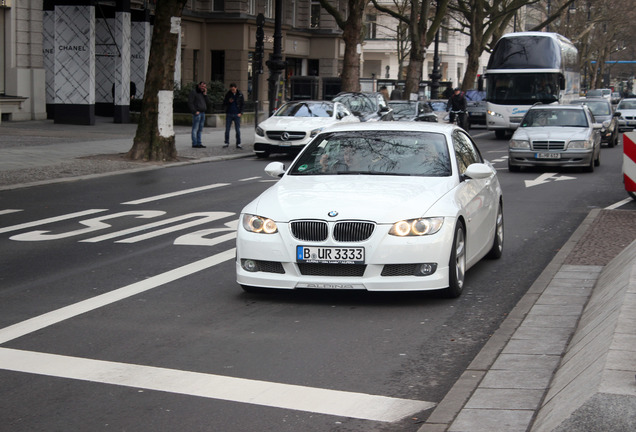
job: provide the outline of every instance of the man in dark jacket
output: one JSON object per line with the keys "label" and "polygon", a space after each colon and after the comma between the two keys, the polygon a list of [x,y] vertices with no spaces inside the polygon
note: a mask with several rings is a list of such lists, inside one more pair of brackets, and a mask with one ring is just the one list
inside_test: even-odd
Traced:
{"label": "man in dark jacket", "polygon": [[205,121],[205,113],[207,109],[207,104],[208,100],[207,93],[207,86],[205,82],[201,81],[198,85],[194,87],[189,96],[188,102],[188,106],[193,116],[192,121],[192,130],[191,134],[192,140],[192,148],[206,148],[202,144],[202,140],[201,136]]}
{"label": "man in dark jacket", "polygon": [[455,114],[453,111],[462,111],[459,115],[459,124],[464,127],[466,119],[467,102],[465,96],[461,92],[461,88],[455,88],[454,93],[449,99],[447,106],[447,110],[451,111],[449,115],[449,122],[452,123],[454,122]]}
{"label": "man in dark jacket", "polygon": [[243,113],[244,101],[243,95],[237,88],[236,83],[231,83],[229,91],[226,94],[224,98],[223,104],[226,114],[226,123],[225,138],[223,147],[229,147],[230,130],[233,121],[235,125],[236,137],[236,149],[242,149],[240,130],[240,119]]}

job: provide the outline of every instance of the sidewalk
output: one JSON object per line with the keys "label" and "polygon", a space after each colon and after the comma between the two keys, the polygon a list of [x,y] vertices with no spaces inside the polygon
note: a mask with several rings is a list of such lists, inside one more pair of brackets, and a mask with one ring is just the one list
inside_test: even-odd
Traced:
{"label": "sidewalk", "polygon": [[175,139],[179,162],[136,162],[127,160],[122,157],[132,146],[137,124],[112,124],[112,118],[98,117],[94,126],[56,124],[51,120],[20,122],[4,122],[0,124],[0,190],[37,184],[41,182],[62,181],[89,175],[98,175],[120,171],[155,169],[161,166],[202,162],[213,160],[253,156],[254,128],[252,124],[242,126],[241,131],[243,150],[235,148],[234,130],[230,136],[230,147],[222,148],[224,137],[224,128],[203,128],[203,143],[206,149],[195,149],[191,147],[190,126],[175,126]]}
{"label": "sidewalk", "polygon": [[[418,432],[487,432],[600,431],[611,430],[616,432],[636,430],[636,243],[636,211],[594,209],[561,249],[422,426]],[[190,139],[190,126],[175,126],[178,162],[154,163],[130,162],[121,156],[131,148],[136,124],[113,124],[109,118],[98,118],[95,126],[57,125],[50,121],[10,122],[0,123],[0,190],[13,189],[56,181],[68,181],[89,176],[107,175],[123,171],[155,169],[168,166],[253,156],[254,125],[242,126],[243,150],[236,150],[232,133],[229,148],[222,148],[224,129],[204,128],[204,149],[192,149]]]}

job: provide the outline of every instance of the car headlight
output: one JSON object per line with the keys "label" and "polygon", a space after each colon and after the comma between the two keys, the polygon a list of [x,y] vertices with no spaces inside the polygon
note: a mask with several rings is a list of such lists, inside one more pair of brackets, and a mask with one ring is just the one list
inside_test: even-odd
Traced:
{"label": "car headlight", "polygon": [[256,129],[255,133],[259,136],[265,137],[263,136],[265,135],[263,130],[259,125]]}
{"label": "car headlight", "polygon": [[528,149],[530,148],[530,144],[528,140],[519,140],[512,139],[509,143],[509,148],[514,149]]}
{"label": "car headlight", "polygon": [[487,114],[494,117],[498,117],[503,118],[503,115],[500,114],[496,112],[489,110],[487,110]]}
{"label": "car headlight", "polygon": [[312,137],[312,138],[322,131],[323,128],[319,128],[312,130],[310,133],[310,137]]}
{"label": "car headlight", "polygon": [[441,229],[444,218],[442,217],[435,217],[431,218],[423,218],[404,220],[394,223],[388,234],[402,237],[407,236],[419,236],[435,234]]}
{"label": "car headlight", "polygon": [[576,141],[572,141],[568,144],[568,148],[571,149],[588,149],[592,148],[592,142],[589,140],[578,140]]}
{"label": "car headlight", "polygon": [[245,230],[255,233],[272,234],[277,232],[277,226],[275,222],[269,218],[265,218],[260,216],[248,214],[244,214],[242,220],[242,224]]}

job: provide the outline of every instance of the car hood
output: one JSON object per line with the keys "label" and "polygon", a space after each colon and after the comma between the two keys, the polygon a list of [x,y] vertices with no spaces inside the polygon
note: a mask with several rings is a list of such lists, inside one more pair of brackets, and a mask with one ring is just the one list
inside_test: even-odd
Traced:
{"label": "car hood", "polygon": [[619,111],[620,112],[622,117],[628,116],[633,117],[631,116],[636,116],[636,109],[618,109],[615,111]]}
{"label": "car hood", "polygon": [[424,216],[429,208],[451,190],[456,184],[455,177],[418,177],[351,175],[331,175],[327,176],[285,176],[277,184],[266,191],[245,207],[244,212],[271,218],[278,222],[286,222],[297,219],[327,219],[329,212],[335,211],[339,214],[333,220],[349,220],[353,219],[370,220],[380,223],[393,223],[399,220]]}
{"label": "car hood", "polygon": [[258,125],[265,130],[310,130],[327,126],[332,124],[336,121],[330,117],[277,117],[273,116]]}
{"label": "car hood", "polygon": [[529,127],[527,128],[518,128],[513,135],[512,139],[525,140],[531,140],[535,141],[540,140],[560,140],[564,141],[579,140],[584,140],[589,138],[590,129],[577,127]]}

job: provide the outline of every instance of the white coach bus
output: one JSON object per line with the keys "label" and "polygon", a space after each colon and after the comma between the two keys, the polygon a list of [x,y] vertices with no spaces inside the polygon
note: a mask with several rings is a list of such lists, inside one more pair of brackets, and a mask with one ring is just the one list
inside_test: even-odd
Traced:
{"label": "white coach bus", "polygon": [[553,103],[566,103],[579,97],[580,77],[577,48],[568,39],[556,33],[536,32],[517,32],[503,35],[501,39],[497,42],[488,62],[486,73],[487,95],[487,116],[486,121],[488,130],[493,130],[498,138],[504,138],[506,134],[515,130],[529,107],[539,102],[546,104]]}

